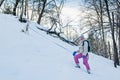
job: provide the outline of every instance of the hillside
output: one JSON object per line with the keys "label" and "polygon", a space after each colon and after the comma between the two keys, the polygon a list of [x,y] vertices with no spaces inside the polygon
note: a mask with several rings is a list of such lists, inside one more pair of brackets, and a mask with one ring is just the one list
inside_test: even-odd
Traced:
{"label": "hillside", "polygon": [[116,68],[114,68],[113,63],[113,61],[106,59],[100,56],[98,56],[92,53],[90,53],[89,61],[91,68],[91,74],[87,74],[84,66],[82,63],[82,59],[80,59],[81,64],[81,69],[78,69],[74,67],[75,65],[73,59],[72,52],[78,47],[72,46],[71,46],[63,42],[58,39],[54,38],[39,30],[37,30],[35,26],[37,25],[38,26],[36,23],[32,22],[30,22],[30,28],[28,33],[24,33],[20,31],[27,25],[24,23],[20,23],[17,18],[17,17],[10,15],[0,14],[0,61],[0,80],[119,80],[120,68],[120,67]]}

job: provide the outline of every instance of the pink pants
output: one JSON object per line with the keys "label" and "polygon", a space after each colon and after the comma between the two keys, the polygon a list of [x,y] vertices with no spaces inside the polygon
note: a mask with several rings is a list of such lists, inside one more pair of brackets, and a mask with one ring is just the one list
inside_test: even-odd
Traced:
{"label": "pink pants", "polygon": [[79,60],[77,59],[82,58],[83,58],[83,63],[85,66],[87,70],[91,70],[90,69],[88,62],[88,57],[89,55],[88,54],[85,56],[82,55],[82,53],[80,53],[74,56],[74,60],[76,64],[79,64]]}

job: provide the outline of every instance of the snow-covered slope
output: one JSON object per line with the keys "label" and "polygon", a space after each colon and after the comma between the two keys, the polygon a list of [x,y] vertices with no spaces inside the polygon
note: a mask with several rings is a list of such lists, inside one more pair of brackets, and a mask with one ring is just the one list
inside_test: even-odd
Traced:
{"label": "snow-covered slope", "polygon": [[28,33],[24,33],[20,31],[27,25],[24,23],[20,23],[16,17],[9,15],[0,14],[0,80],[119,80],[120,68],[120,67],[116,68],[113,67],[113,62],[109,60],[93,54],[91,53],[90,52],[89,64],[90,62],[91,72],[93,74],[87,74],[84,66],[82,63],[82,59],[80,59],[81,64],[81,69],[78,69],[74,67],[75,65],[73,59],[72,53],[73,51],[76,47],[73,47],[59,40],[60,39],[53,38],[45,33],[38,30],[37,30],[35,26],[39,26],[33,22],[30,22],[30,28]]}

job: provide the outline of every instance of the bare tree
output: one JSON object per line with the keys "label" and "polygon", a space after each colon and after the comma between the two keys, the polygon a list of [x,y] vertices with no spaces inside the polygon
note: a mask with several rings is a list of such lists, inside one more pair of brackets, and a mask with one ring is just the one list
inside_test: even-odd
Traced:
{"label": "bare tree", "polygon": [[33,1],[32,6],[32,11],[30,20],[33,20],[33,14],[35,11],[35,1]]}
{"label": "bare tree", "polygon": [[29,18],[28,13],[29,12],[28,9],[28,0],[25,0],[25,8],[24,15],[28,17],[26,18]]}
{"label": "bare tree", "polygon": [[108,40],[108,51],[110,59],[111,61],[112,58],[111,53],[110,49],[111,50],[110,46],[110,42]]}
{"label": "bare tree", "polygon": [[[96,36],[100,36],[99,39],[97,39],[98,38],[96,37],[95,37],[97,40],[99,51],[97,52],[101,51],[105,52],[103,53],[104,57],[110,57],[111,60],[113,57],[114,61],[114,65],[116,68],[118,64],[119,65],[118,51],[120,55],[120,46],[117,45],[120,45],[120,2],[119,0],[85,0],[89,5],[89,9],[95,11],[97,16],[96,16],[95,15],[93,19],[91,15],[90,18],[91,16],[91,21],[95,20],[95,17],[96,17],[96,21],[98,25],[93,25],[93,23],[90,25],[93,26],[93,30],[95,30],[94,36],[96,34],[100,34]],[[108,33],[112,33],[111,34],[113,45],[113,50],[114,54],[113,55],[115,56],[111,56],[112,53],[110,52],[110,48],[112,48],[112,45],[108,43],[108,45],[106,45],[105,33],[109,35]],[[104,19],[104,17],[109,19],[108,20]],[[102,47],[104,48],[101,48],[101,44],[102,42]],[[118,37],[119,35],[119,39]],[[102,37],[101,39],[100,37],[101,37]],[[117,42],[118,40],[119,42]],[[109,52],[109,56],[108,54]],[[100,40],[102,41],[99,41]]]}
{"label": "bare tree", "polygon": [[[91,10],[92,8],[93,12],[94,10],[96,15],[91,14],[91,13],[89,14],[93,15],[93,17],[91,16],[87,17],[90,19],[88,19],[91,27],[94,29],[92,30],[97,30],[93,32],[95,32],[96,35],[97,33],[96,39],[94,40],[98,41],[95,43],[99,45],[98,46],[96,45],[99,49],[95,49],[96,52],[105,57],[109,57],[108,56],[106,45],[105,33],[104,18],[105,14],[103,13],[105,12],[104,8],[105,6],[104,5],[104,1],[102,0],[85,0],[90,2],[88,2],[89,4],[88,8]],[[98,40],[97,37],[99,36],[100,36]]]}
{"label": "bare tree", "polygon": [[[117,28],[118,28],[118,36],[119,36],[119,38],[118,38],[118,44],[119,46],[118,46],[118,53],[119,53],[119,56],[120,56],[120,1],[116,0],[116,4],[117,4]],[[120,58],[120,57],[119,58]]]}
{"label": "bare tree", "polygon": [[99,0],[100,8],[100,26],[102,29],[101,28],[102,32],[102,40],[103,44],[102,42],[103,48],[103,52],[104,56],[103,54],[104,57],[108,57],[107,54],[106,45],[104,33],[104,29],[103,26],[104,28],[103,23],[103,10],[104,6],[103,8],[103,2],[102,1],[104,0]]}
{"label": "bare tree", "polygon": [[[114,34],[114,20],[113,19],[113,24],[112,21],[112,19],[111,19],[109,7],[108,2],[108,0],[104,0],[106,5],[106,9],[108,17],[111,30],[112,34],[113,45],[114,51],[114,67],[118,67],[116,66],[119,65],[118,53],[116,44]],[[112,14],[112,18],[114,19],[114,17],[113,12]]]}
{"label": "bare tree", "polygon": [[16,0],[15,5],[14,3],[13,14],[14,15],[16,16],[16,9],[18,5],[18,4],[20,1],[21,0]]}
{"label": "bare tree", "polygon": [[19,21],[23,22],[27,22],[25,21],[27,20],[23,19],[24,11],[24,0],[22,0],[21,7],[22,5],[22,10],[20,16]]}
{"label": "bare tree", "polygon": [[[62,8],[63,8],[64,2],[65,1],[61,0],[60,4],[58,5],[56,1],[54,0],[53,0],[54,10],[51,10],[51,13],[49,13],[50,21],[51,25],[51,29],[50,27],[49,32],[50,30],[54,30],[56,33],[56,31],[61,33],[61,29],[62,31],[61,26],[62,22],[61,21],[60,16]],[[58,30],[60,31],[57,31]]]}
{"label": "bare tree", "polygon": [[42,17],[44,12],[47,1],[48,0],[43,0],[43,6],[40,14],[39,15],[37,23],[40,24],[41,20]]}
{"label": "bare tree", "polygon": [[0,8],[1,6],[5,0],[1,0],[0,3]]}

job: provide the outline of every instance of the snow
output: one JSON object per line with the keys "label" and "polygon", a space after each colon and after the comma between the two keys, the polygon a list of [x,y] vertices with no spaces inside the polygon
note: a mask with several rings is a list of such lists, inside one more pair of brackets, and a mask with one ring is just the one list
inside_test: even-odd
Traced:
{"label": "snow", "polygon": [[114,68],[113,63],[113,61],[106,59],[100,56],[98,56],[92,53],[89,53],[89,62],[91,69],[91,74],[87,74],[86,71],[85,67],[82,63],[82,59],[80,59],[80,63],[81,69],[78,69],[74,67],[75,65],[73,58],[72,53],[78,47],[68,45],[68,44],[63,42],[60,40],[56,38],[54,38],[48,35],[44,32],[37,29],[36,26],[40,26],[33,22],[30,22],[29,27],[29,32],[25,33],[21,32],[21,31],[26,25],[26,23],[21,23],[19,22],[17,17],[10,15],[0,14],[0,80],[118,80],[119,78],[120,71],[120,67],[116,68]]}

